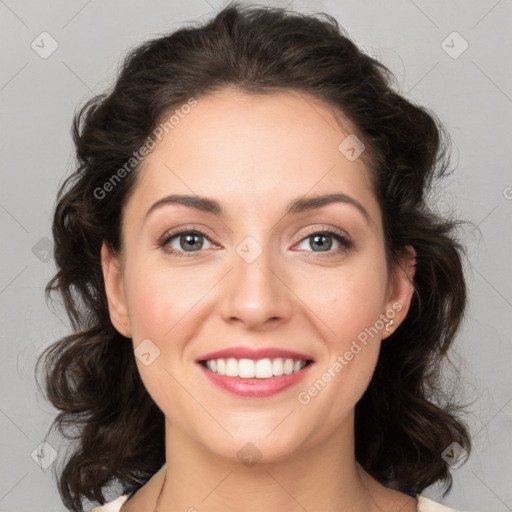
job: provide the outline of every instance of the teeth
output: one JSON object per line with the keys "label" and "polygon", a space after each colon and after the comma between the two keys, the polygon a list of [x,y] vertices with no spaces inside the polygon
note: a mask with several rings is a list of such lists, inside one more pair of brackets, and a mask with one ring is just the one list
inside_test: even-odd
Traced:
{"label": "teeth", "polygon": [[288,375],[293,373],[294,367],[294,361],[291,359],[286,359],[284,362],[284,374]]}
{"label": "teeth", "polygon": [[225,370],[225,375],[234,377],[238,376],[238,364],[236,360],[232,358],[231,358],[227,360]]}
{"label": "teeth", "polygon": [[244,378],[256,378],[265,379],[275,376],[288,375],[299,371],[306,366],[306,360],[300,360],[277,358],[273,359],[267,358],[255,361],[250,359],[242,359],[228,358],[227,360],[223,359],[211,360],[206,361],[206,367],[212,372],[228,376]]}
{"label": "teeth", "polygon": [[272,372],[274,376],[279,376],[283,374],[283,370],[284,366],[282,358],[277,358],[273,360],[272,367]]}
{"label": "teeth", "polygon": [[238,370],[235,376],[239,376],[243,378],[254,378],[256,375],[256,370],[255,366],[254,361],[247,359],[240,359],[238,362],[238,367],[235,358],[230,360],[233,361],[233,365],[236,366]]}

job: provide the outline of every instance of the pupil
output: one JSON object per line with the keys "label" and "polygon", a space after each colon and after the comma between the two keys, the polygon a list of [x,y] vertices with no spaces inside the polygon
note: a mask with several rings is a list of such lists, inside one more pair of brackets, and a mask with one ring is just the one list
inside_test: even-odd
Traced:
{"label": "pupil", "polygon": [[201,248],[201,244],[195,240],[200,236],[196,234],[188,234],[182,236],[182,243],[184,239],[185,241],[184,247],[193,248],[196,244],[198,247],[196,248],[200,249]]}
{"label": "pupil", "polygon": [[[331,248],[332,244],[332,238],[327,235],[314,235],[313,237],[314,243],[318,244],[321,248],[323,250],[328,250]],[[326,243],[318,240],[324,239],[327,238],[330,240],[330,243]]]}

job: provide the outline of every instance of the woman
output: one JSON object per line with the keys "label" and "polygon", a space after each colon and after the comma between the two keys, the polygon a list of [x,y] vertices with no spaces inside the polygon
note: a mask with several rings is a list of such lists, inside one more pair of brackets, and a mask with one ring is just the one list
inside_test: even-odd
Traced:
{"label": "woman", "polygon": [[112,93],[91,99],[74,119],[78,166],[60,189],[53,226],[58,272],[47,287],[62,294],[75,332],[43,353],[47,398],[61,411],[54,423],[78,442],[59,476],[59,490],[67,508],[82,511],[82,498],[105,503],[104,488],[116,481],[124,488],[121,497],[94,511],[270,510],[423,512],[448,509],[421,496],[422,490],[438,481],[452,486],[445,449],[470,453],[470,434],[438,387],[439,367],[455,336],[465,309],[466,291],[454,222],[434,215],[425,201],[432,182],[443,175],[448,165],[447,139],[435,115],[407,101],[392,89],[390,71],[355,47],[329,15],[305,16],[275,8],[242,7],[232,3],[205,25],[185,28],[142,44],[128,55]]}

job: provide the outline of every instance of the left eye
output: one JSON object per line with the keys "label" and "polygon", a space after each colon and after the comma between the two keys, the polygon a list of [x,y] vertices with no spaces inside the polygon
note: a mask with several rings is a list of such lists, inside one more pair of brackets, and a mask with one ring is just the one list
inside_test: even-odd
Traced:
{"label": "left eye", "polygon": [[[328,231],[320,231],[310,234],[303,239],[299,244],[309,243],[310,247],[316,246],[320,248],[318,251],[313,250],[312,252],[332,252],[336,253],[348,250],[351,246],[351,242],[347,238],[340,234],[332,231],[326,230]],[[330,251],[333,245],[333,238],[338,244],[338,248],[335,247],[333,251]]]}

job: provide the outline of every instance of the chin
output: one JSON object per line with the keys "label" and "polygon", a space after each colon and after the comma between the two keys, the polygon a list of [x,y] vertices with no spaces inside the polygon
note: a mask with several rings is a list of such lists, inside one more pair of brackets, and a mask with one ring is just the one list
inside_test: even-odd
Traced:
{"label": "chin", "polygon": [[276,428],[275,433],[269,436],[265,430],[265,434],[251,435],[246,432],[238,434],[232,431],[234,437],[228,439],[225,437],[214,442],[212,438],[203,441],[205,448],[219,457],[230,462],[241,463],[247,467],[251,467],[255,464],[272,464],[286,459],[290,457],[299,449],[304,446],[304,439],[297,436],[286,436],[286,433],[282,431],[278,433]]}

